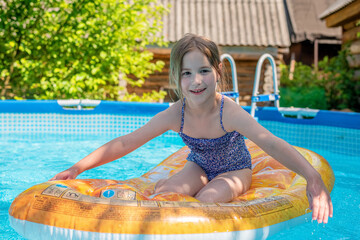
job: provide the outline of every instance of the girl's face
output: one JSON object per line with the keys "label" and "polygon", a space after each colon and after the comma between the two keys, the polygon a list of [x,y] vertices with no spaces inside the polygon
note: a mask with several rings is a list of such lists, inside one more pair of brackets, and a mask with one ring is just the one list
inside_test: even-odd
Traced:
{"label": "girl's face", "polygon": [[207,58],[203,53],[198,50],[194,50],[185,54],[182,61],[181,78],[181,86],[183,94],[187,99],[200,103],[208,99],[209,96],[215,96],[216,92],[216,83],[219,77],[215,69],[212,67]]}

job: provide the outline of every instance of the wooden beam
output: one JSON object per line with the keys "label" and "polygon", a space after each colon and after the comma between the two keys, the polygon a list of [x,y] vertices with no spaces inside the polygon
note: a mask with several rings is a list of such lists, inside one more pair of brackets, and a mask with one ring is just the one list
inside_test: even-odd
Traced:
{"label": "wooden beam", "polygon": [[359,8],[360,10],[360,0],[358,0],[348,5],[344,8],[332,14],[325,18],[327,27],[336,27],[341,26],[352,21],[356,19],[359,19],[360,15]]}
{"label": "wooden beam", "polygon": [[314,63],[315,71],[319,70],[318,69],[318,62],[319,50],[318,50],[319,48],[318,39],[315,39],[314,44]]}
{"label": "wooden beam", "polygon": [[359,40],[352,42],[350,46],[350,53],[353,54],[360,54],[360,38]]}
{"label": "wooden beam", "polygon": [[355,20],[344,25],[343,24],[343,29],[346,30],[352,29],[353,28],[357,26],[358,25],[356,25],[359,20],[360,22],[360,19],[357,19]]}
{"label": "wooden beam", "polygon": [[342,39],[343,43],[344,43],[355,40],[360,39],[357,37],[357,33],[360,32],[360,26],[358,27],[352,28],[352,29],[345,32],[343,32],[343,37]]}
{"label": "wooden beam", "polygon": [[350,67],[353,68],[359,68],[360,66],[360,54],[356,54],[356,55],[347,56],[347,60]]}
{"label": "wooden beam", "polygon": [[360,80],[360,70],[355,70],[354,73],[353,79],[358,80]]}
{"label": "wooden beam", "polygon": [[164,48],[148,47],[148,51],[149,51],[155,54],[160,55],[170,55],[171,49],[169,48]]}

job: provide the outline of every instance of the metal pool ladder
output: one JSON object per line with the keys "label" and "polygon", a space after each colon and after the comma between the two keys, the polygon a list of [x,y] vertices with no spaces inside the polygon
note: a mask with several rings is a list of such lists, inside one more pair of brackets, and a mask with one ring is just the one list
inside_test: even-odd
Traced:
{"label": "metal pool ladder", "polygon": [[233,91],[227,92],[222,92],[224,95],[229,97],[234,98],[236,103],[239,104],[239,95],[237,78],[237,74],[235,62],[231,55],[227,54],[222,54],[220,57],[221,62],[225,59],[227,59],[229,62],[231,67],[232,77]]}
{"label": "metal pool ladder", "polygon": [[[266,53],[261,56],[257,63],[254,81],[253,91],[251,101],[251,106],[250,115],[256,119],[255,116],[255,111],[257,107],[256,105],[257,103],[258,102],[273,101],[276,107],[279,109],[279,99],[280,97],[277,82],[277,76],[275,60],[274,59],[270,54]],[[272,69],[273,82],[274,92],[273,94],[269,94],[259,95],[258,88],[259,90],[259,85],[261,70],[263,64],[266,59],[268,59],[271,65]]]}

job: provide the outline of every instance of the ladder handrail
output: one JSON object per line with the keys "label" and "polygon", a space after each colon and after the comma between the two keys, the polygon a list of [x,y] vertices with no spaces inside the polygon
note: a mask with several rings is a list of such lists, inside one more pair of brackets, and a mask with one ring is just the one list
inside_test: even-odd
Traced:
{"label": "ladder handrail", "polygon": [[[233,92],[235,93],[239,93],[238,88],[237,74],[235,62],[231,55],[224,53],[226,54],[222,54],[220,57],[221,62],[223,62],[224,59],[227,59],[229,61],[231,68],[232,76]],[[235,97],[235,101],[238,105],[239,103],[239,96]]]}
{"label": "ladder handrail", "polygon": [[[253,91],[252,95],[252,99],[260,94],[259,93],[258,91],[260,78],[261,70],[262,66],[265,60],[268,59],[271,65],[272,69],[273,80],[274,94],[278,96],[279,92],[277,82],[277,77],[276,66],[275,61],[272,55],[265,53],[260,58],[257,63],[254,81]],[[255,117],[256,101],[251,100],[251,109],[250,113],[252,117]],[[275,107],[279,108],[279,99],[275,97],[275,100],[271,100],[269,101],[274,101],[275,105]]]}

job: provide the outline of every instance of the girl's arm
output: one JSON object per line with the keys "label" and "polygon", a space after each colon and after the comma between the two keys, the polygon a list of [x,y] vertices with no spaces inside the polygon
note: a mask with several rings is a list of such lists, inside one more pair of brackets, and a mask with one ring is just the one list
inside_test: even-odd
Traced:
{"label": "girl's arm", "polygon": [[54,176],[51,180],[59,180],[74,179],[80,174],[85,171],[110,162],[122,157],[138,148],[150,140],[160,135],[170,129],[174,130],[177,114],[176,104],[175,104],[164,111],[159,113],[153,117],[150,121],[140,128],[126,135],[116,138],[100,147],[68,169]]}
{"label": "girl's arm", "polygon": [[329,193],[322,180],[320,175],[312,166],[298,151],[285,141],[275,136],[263,127],[244,110],[236,104],[227,100],[227,107],[224,107],[224,112],[226,108],[224,116],[225,129],[227,127],[232,131],[237,131],[254,142],[267,153],[286,167],[304,177],[307,182],[307,195],[310,207],[313,211],[313,220],[318,220],[319,223],[323,222],[327,223],[329,215],[332,218],[333,208]]}

